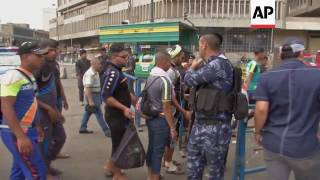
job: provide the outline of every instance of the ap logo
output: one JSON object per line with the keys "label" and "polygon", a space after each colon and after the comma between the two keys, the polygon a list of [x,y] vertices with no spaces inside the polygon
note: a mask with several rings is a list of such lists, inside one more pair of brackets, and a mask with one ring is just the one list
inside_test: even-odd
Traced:
{"label": "ap logo", "polygon": [[275,28],[275,0],[251,0],[251,27],[254,28]]}

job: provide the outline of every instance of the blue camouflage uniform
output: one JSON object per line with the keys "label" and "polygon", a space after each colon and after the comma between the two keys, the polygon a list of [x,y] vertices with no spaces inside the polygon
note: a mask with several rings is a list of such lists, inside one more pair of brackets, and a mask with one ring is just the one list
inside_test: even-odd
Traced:
{"label": "blue camouflage uniform", "polygon": [[[219,112],[211,117],[199,112],[195,112],[195,122],[192,129],[187,149],[188,153],[187,169],[188,169],[187,175],[189,180],[201,180],[203,175],[204,166],[207,165],[209,173],[209,180],[218,180],[223,179],[224,171],[224,159],[228,150],[231,137],[231,123],[232,114],[227,112]],[[184,81],[187,86],[196,87],[207,84],[213,85],[218,88],[221,89],[227,93],[232,91],[233,81],[233,69],[229,60],[223,55],[209,57],[209,58],[205,65],[203,65],[200,69],[195,71],[191,69],[186,72]],[[208,123],[208,121],[213,120],[219,123]]]}

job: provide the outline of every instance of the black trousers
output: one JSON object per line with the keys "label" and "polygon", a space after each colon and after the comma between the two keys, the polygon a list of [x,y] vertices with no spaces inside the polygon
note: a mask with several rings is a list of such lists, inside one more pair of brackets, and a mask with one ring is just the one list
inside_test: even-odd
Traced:
{"label": "black trousers", "polygon": [[105,114],[105,119],[110,129],[111,133],[112,149],[112,154],[110,155],[114,154],[119,146],[123,136],[126,130],[127,125],[129,124],[129,119],[128,121],[125,117],[116,115],[115,116],[109,115]]}
{"label": "black trousers", "polygon": [[79,98],[80,102],[83,102],[84,100],[84,86],[82,80],[83,79],[78,79],[78,84],[79,94]]}

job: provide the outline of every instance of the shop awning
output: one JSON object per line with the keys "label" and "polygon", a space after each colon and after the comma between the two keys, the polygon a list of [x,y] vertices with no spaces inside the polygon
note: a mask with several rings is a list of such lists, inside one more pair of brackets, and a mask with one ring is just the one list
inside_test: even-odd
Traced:
{"label": "shop awning", "polygon": [[180,31],[182,24],[178,22],[166,22],[162,23],[156,23],[134,24],[123,25],[111,26],[100,27],[99,38],[101,43],[125,42],[135,42],[139,43],[158,42],[179,42],[180,38]]}

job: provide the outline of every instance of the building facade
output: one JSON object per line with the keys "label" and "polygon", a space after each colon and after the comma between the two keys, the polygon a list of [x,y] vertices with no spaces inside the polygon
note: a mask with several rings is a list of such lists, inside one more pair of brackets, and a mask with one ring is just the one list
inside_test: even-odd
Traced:
{"label": "building facade", "polygon": [[[287,36],[297,36],[302,38],[311,52],[316,51],[318,42],[317,38],[320,34],[320,12],[320,0],[276,0],[276,29],[272,30],[260,29],[250,29],[250,0],[154,0],[154,10],[152,14],[151,0],[58,0],[58,18],[50,21],[50,37],[59,40],[66,52],[81,48],[92,48],[100,46],[98,38],[98,30],[100,26],[117,25],[126,20],[132,23],[136,23],[149,22],[153,15],[155,22],[161,22],[180,21],[188,24],[193,25],[199,29],[200,34],[211,32],[218,32],[224,36],[223,50],[233,59],[237,59],[243,55],[250,54],[255,48],[264,48],[272,54]],[[188,21],[183,20],[186,15]]]}
{"label": "building facade", "polygon": [[49,39],[49,31],[30,29],[30,28],[28,24],[18,24],[8,23],[6,24],[1,24],[0,33],[0,46],[17,46],[21,44],[23,42],[31,42]]}
{"label": "building facade", "polygon": [[42,29],[46,31],[49,31],[50,29],[50,20],[55,18],[56,16],[56,9],[54,8],[44,8],[43,11],[43,27]]}

